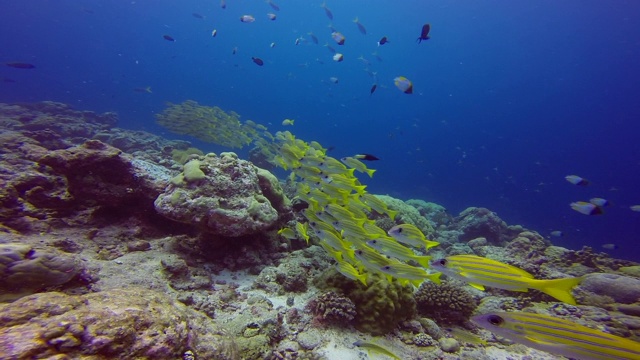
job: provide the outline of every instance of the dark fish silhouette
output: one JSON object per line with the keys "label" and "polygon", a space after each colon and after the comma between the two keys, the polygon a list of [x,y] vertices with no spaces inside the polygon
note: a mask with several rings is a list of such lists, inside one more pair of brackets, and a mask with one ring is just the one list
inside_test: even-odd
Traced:
{"label": "dark fish silhouette", "polygon": [[353,21],[357,26],[359,30],[362,34],[366,35],[367,32],[365,27],[361,24],[357,16]]}
{"label": "dark fish silhouette", "polygon": [[314,44],[318,44],[318,38],[311,32],[308,33],[308,34],[311,39],[312,40]]}
{"label": "dark fish silhouette", "polygon": [[380,46],[385,44],[389,42],[387,37],[385,36],[381,38],[378,42],[378,46]]}
{"label": "dark fish silhouette", "polygon": [[263,66],[264,64],[263,60],[261,59],[256,57],[252,57],[253,62],[259,66]]}
{"label": "dark fish silhouette", "polygon": [[324,1],[322,5],[321,3],[321,6],[324,10],[327,16],[330,20],[333,20],[333,15],[330,9],[327,7],[325,2]]}
{"label": "dark fish silhouette", "polygon": [[199,19],[203,19],[206,18],[202,15],[198,13],[192,13],[192,16]]}
{"label": "dark fish silhouette", "polygon": [[29,63],[11,62],[9,63],[5,63],[7,66],[20,69],[31,69],[35,68],[35,65]]}
{"label": "dark fish silhouette", "polygon": [[11,79],[12,78],[2,77],[2,82],[7,83],[15,83],[15,80]]}
{"label": "dark fish silhouette", "polygon": [[380,160],[379,158],[373,155],[364,153],[362,154],[358,154],[354,156],[356,159],[368,161],[373,161]]}
{"label": "dark fish silhouette", "polygon": [[225,0],[221,0],[220,3],[220,5],[222,9],[226,9],[226,2]]}
{"label": "dark fish silhouette", "polygon": [[276,11],[280,11],[280,10],[279,6],[272,1],[270,0],[268,0],[267,3]]}
{"label": "dark fish silhouette", "polygon": [[175,39],[169,35],[163,35],[163,38],[168,41],[175,42]]}
{"label": "dark fish silhouette", "polygon": [[424,24],[422,28],[421,34],[419,38],[417,39],[418,43],[421,43],[422,40],[426,40],[430,39],[429,35],[430,29],[430,24]]}
{"label": "dark fish silhouette", "polygon": [[370,90],[370,96],[375,92],[377,88],[377,84],[373,84]]}

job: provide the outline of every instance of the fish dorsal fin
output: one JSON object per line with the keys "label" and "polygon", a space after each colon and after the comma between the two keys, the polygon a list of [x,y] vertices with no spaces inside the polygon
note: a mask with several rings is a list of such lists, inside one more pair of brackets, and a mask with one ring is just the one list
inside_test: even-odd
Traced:
{"label": "fish dorsal fin", "polygon": [[485,287],[482,285],[481,284],[469,283],[470,287],[471,285],[472,287],[482,291],[485,291]]}

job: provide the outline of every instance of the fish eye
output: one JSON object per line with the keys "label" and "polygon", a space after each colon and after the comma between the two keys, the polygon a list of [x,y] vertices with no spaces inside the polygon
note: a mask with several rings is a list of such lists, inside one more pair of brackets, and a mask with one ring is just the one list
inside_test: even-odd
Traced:
{"label": "fish eye", "polygon": [[392,268],[388,265],[385,266],[381,269],[387,271],[391,269]]}
{"label": "fish eye", "polygon": [[377,240],[371,240],[371,244],[377,244]]}
{"label": "fish eye", "polygon": [[397,233],[402,233],[403,229],[401,228],[400,227],[397,231],[399,232]]}
{"label": "fish eye", "polygon": [[439,259],[441,260],[437,260],[436,263],[437,264],[441,266],[446,266],[447,264],[447,260],[445,259]]}
{"label": "fish eye", "polygon": [[504,323],[504,319],[501,317],[497,315],[491,315],[487,317],[487,320],[491,325],[498,326],[502,325]]}

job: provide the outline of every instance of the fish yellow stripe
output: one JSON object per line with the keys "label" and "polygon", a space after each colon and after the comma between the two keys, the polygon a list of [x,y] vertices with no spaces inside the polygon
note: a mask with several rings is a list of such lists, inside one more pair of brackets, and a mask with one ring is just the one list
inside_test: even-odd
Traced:
{"label": "fish yellow stripe", "polygon": [[583,326],[568,320],[557,318],[548,315],[529,313],[515,312],[513,313],[497,313],[477,316],[471,320],[477,324],[497,334],[523,344],[548,352],[582,360],[623,360],[640,359],[640,343]]}

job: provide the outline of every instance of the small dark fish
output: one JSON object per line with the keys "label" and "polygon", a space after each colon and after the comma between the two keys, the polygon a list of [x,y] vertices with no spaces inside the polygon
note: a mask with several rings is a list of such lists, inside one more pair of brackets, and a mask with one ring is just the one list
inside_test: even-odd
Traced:
{"label": "small dark fish", "polygon": [[356,159],[368,161],[373,161],[380,160],[379,158],[373,155],[364,153],[362,154],[358,154],[354,156]]}
{"label": "small dark fish", "polygon": [[311,32],[308,33],[308,34],[314,44],[318,44],[318,38]]}
{"label": "small dark fish", "polygon": [[192,13],[192,16],[199,19],[203,19],[206,18],[202,15],[198,13]]}
{"label": "small dark fish", "polygon": [[325,2],[323,2],[323,4],[321,6],[324,10],[327,17],[331,20],[333,20],[333,15],[330,9],[327,7]]}
{"label": "small dark fish", "polygon": [[2,82],[7,83],[15,83],[15,80],[11,79],[12,78],[2,77]]}
{"label": "small dark fish", "polygon": [[331,53],[336,54],[336,50],[327,43],[326,42],[325,46]]}
{"label": "small dark fish", "polygon": [[377,88],[377,84],[373,84],[370,90],[370,96],[375,92]]}
{"label": "small dark fish", "polygon": [[232,55],[235,55],[237,53],[238,49],[239,48],[235,47],[232,49]]}
{"label": "small dark fish", "polygon": [[175,42],[175,39],[169,35],[163,35],[163,38],[168,41]]}
{"label": "small dark fish", "polygon": [[272,1],[271,0],[267,0],[267,3],[276,11],[280,11],[280,10],[279,6]]}
{"label": "small dark fish", "polygon": [[264,61],[261,59],[256,57],[252,57],[253,62],[259,66],[263,66],[264,65]]}
{"label": "small dark fish", "polygon": [[220,3],[220,5],[222,9],[226,9],[226,0],[221,0]]}
{"label": "small dark fish", "polygon": [[430,24],[424,24],[422,28],[420,37],[417,39],[418,43],[421,43],[422,40],[426,40],[430,39],[429,35],[430,29]]}
{"label": "small dark fish", "polygon": [[31,69],[35,68],[35,65],[29,63],[11,62],[9,63],[5,63],[7,66],[20,69]]}
{"label": "small dark fish", "polygon": [[360,32],[364,35],[368,34],[367,33],[366,29],[359,20],[357,16],[353,21],[357,26]]}
{"label": "small dark fish", "polygon": [[377,44],[378,44],[378,46],[384,45],[385,44],[389,42],[387,37],[385,36],[383,37],[379,40]]}

